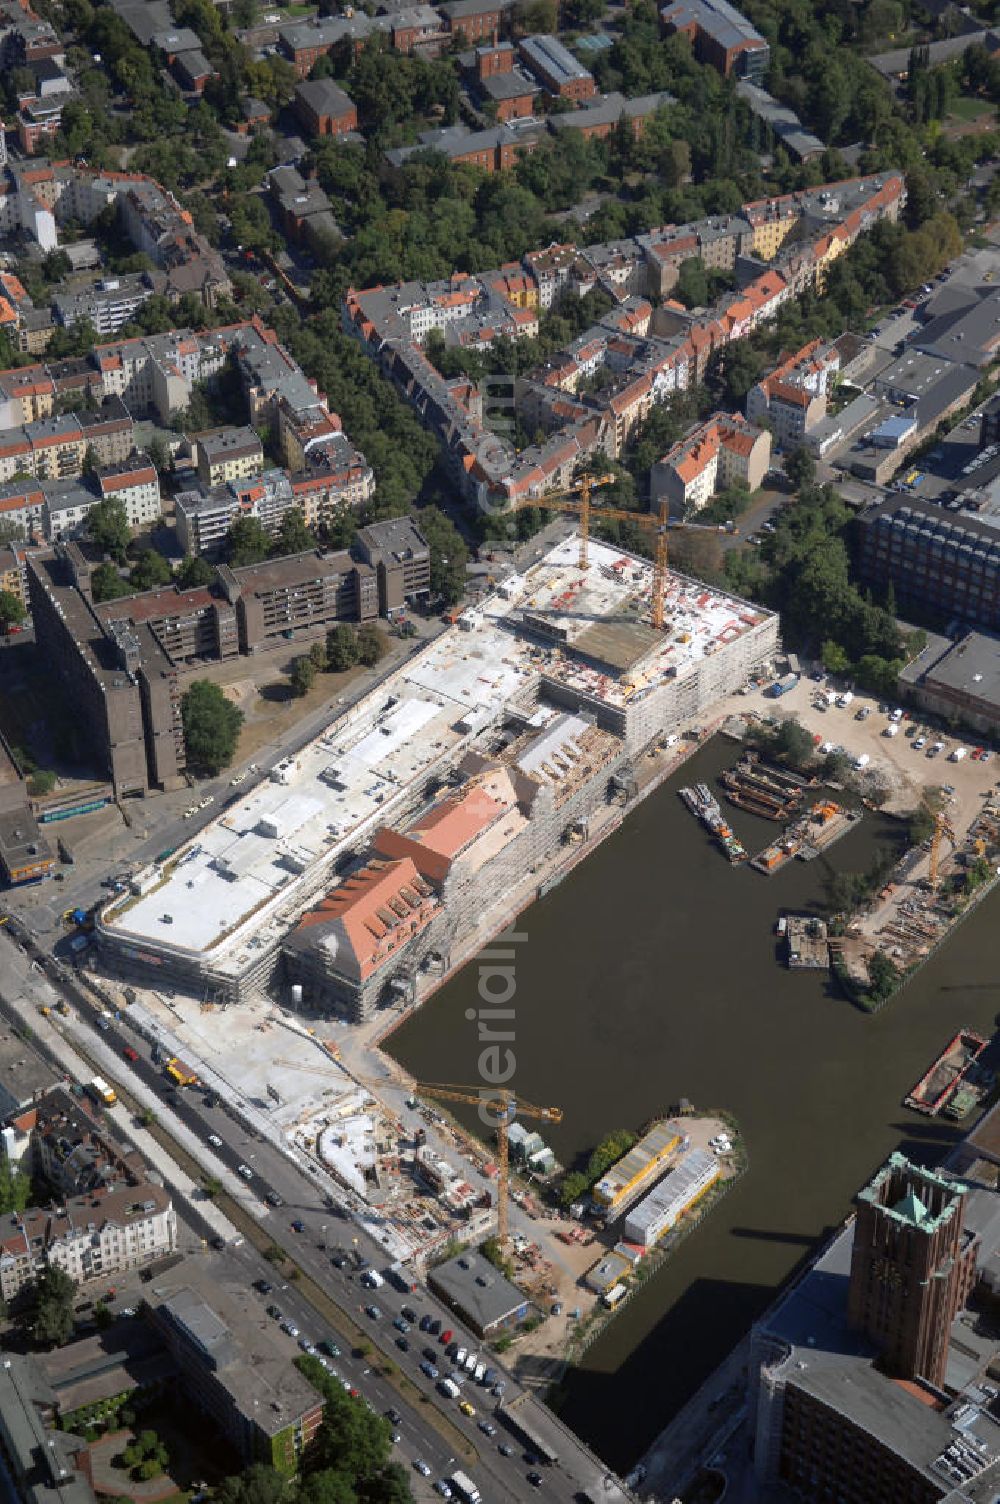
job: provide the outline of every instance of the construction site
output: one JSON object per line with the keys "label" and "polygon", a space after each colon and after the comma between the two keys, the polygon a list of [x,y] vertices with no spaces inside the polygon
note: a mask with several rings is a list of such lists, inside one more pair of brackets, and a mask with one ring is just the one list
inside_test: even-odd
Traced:
{"label": "construction site", "polygon": [[585,536],[562,541],[524,575],[510,578],[294,756],[284,759],[187,843],[139,872],[97,918],[99,961],[111,975],[180,988],[201,1002],[242,1002],[283,984],[297,1009],[359,1023],[387,1004],[411,1005],[432,993],[472,933],[488,938],[488,914],[495,909],[499,926],[512,888],[532,878],[541,888],[546,866],[567,843],[587,844],[593,816],[611,800],[628,801],[643,751],[678,734],[773,660],[778,648],[778,617],[665,569],[665,541],[654,564]]}

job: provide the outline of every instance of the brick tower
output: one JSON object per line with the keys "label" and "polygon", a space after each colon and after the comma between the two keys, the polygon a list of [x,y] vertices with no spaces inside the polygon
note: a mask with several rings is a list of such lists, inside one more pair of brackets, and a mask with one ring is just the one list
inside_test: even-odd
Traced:
{"label": "brick tower", "polygon": [[911,1164],[898,1152],[859,1195],[848,1298],[849,1326],[864,1333],[879,1349],[881,1366],[892,1376],[908,1379],[920,1377],[939,1387],[943,1383],[951,1324],[967,1301],[974,1283],[978,1237],[964,1229],[964,1186]]}

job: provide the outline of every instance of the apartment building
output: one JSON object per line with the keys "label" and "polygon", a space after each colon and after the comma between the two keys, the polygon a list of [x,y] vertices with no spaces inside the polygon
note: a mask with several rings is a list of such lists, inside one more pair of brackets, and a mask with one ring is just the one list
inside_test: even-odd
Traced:
{"label": "apartment building", "polygon": [[591,98],[598,92],[593,76],[556,37],[544,34],[524,37],[519,44],[520,55],[527,68],[553,97],[577,102]]}
{"label": "apartment building", "polygon": [[34,545],[16,542],[0,546],[0,590],[13,595],[26,611],[30,610],[28,596],[27,567],[26,560]]}
{"label": "apartment building", "polygon": [[20,529],[25,537],[44,536],[45,528],[45,494],[38,482],[12,481],[0,482],[0,519],[6,524]]}
{"label": "apartment building", "polygon": [[668,33],[679,33],[690,37],[698,61],[711,65],[727,77],[731,75],[762,85],[770,64],[769,45],[752,24],[726,0],[678,0],[660,10],[661,20]]}
{"label": "apartment building", "polygon": [[314,136],[340,136],[357,130],[358,122],[356,106],[344,89],[329,78],[305,80],[296,85],[293,106],[306,132]]}
{"label": "apartment building", "polygon": [[971,625],[995,632],[1000,628],[1000,530],[990,522],[967,514],[953,514],[910,495],[904,500],[895,496],[883,499],[861,513],[857,520],[857,565],[864,582],[882,593],[891,582],[901,609],[946,620],[955,617]]}
{"label": "apartment building", "polygon": [[359,530],[356,539],[356,547],[363,561],[376,570],[378,582],[379,613],[388,618],[401,611],[409,601],[430,594],[431,576],[431,557],[429,545],[412,518],[403,517],[370,524]]}
{"label": "apartment building", "polygon": [[41,483],[45,498],[44,519],[44,531],[46,539],[53,542],[66,541],[82,537],[86,530],[86,520],[91,509],[100,499],[96,492],[74,478],[47,480]]}
{"label": "apartment building", "polygon": [[792,449],[801,445],[809,432],[826,417],[828,384],[840,367],[840,357],[834,346],[815,340],[796,352],[783,355],[777,366],[750,389],[747,396],[746,413],[749,420],[758,424],[767,422],[772,429],[776,445],[780,448]]}
{"label": "apartment building", "polygon": [[654,507],[666,500],[673,514],[682,515],[699,510],[718,492],[739,483],[752,492],[760,487],[770,463],[771,439],[768,431],[756,428],[740,415],[716,413],[676,444],[651,470],[651,496]]}
{"label": "apartment building", "polygon": [[138,1184],[113,1184],[66,1198],[58,1208],[33,1207],[16,1214],[0,1238],[0,1297],[11,1302],[46,1265],[60,1268],[79,1284],[111,1279],[173,1253],[177,1245],[177,1216],[168,1192],[160,1185],[145,1181]]}
{"label": "apartment building", "polygon": [[263,445],[257,433],[249,427],[221,429],[197,436],[197,464],[199,477],[207,487],[243,481],[260,474],[264,467]]}
{"label": "apartment building", "polygon": [[176,675],[170,662],[147,628],[140,633],[104,625],[90,599],[90,567],[72,542],[28,559],[30,603],[37,644],[63,683],[77,724],[87,737],[98,774],[112,783],[117,798],[144,793],[151,787],[174,787],[184,767],[184,753]]}
{"label": "apartment building", "polygon": [[146,527],[159,519],[162,511],[159,478],[155,467],[147,455],[139,451],[134,451],[121,461],[98,469],[94,474],[94,480],[102,499],[119,501],[124,505],[129,526],[133,528]]}
{"label": "apartment building", "polygon": [[153,292],[151,281],[145,273],[98,280],[94,286],[74,292],[57,292],[51,302],[58,324],[64,327],[71,327],[84,320],[88,320],[100,336],[113,335],[127,323]]}
{"label": "apartment building", "polygon": [[222,566],[219,572],[222,589],[237,611],[240,650],[250,654],[284,639],[291,640],[344,621],[373,622],[378,618],[378,584],[375,569],[363,562],[355,561],[348,551],[324,554],[318,550],[236,569]]}
{"label": "apartment building", "polygon": [[118,624],[131,629],[144,625],[174,666],[188,665],[235,656],[238,650],[235,616],[230,606],[208,588],[181,589],[174,586],[96,604],[97,617],[112,632]]}
{"label": "apartment building", "polygon": [[273,1323],[260,1321],[261,1303],[244,1278],[237,1282],[225,1267],[215,1267],[211,1259],[187,1259],[177,1267],[155,1277],[147,1292],[144,1313],[177,1364],[180,1387],[188,1404],[205,1413],[223,1433],[245,1465],[261,1462],[290,1477],[298,1471],[301,1459],[320,1428],[323,1414],[323,1398],[297,1369],[289,1356],[290,1346]]}
{"label": "apartment building", "polygon": [[276,537],[286,512],[297,503],[289,478],[281,470],[269,470],[248,481],[235,481],[207,490],[185,490],[175,496],[175,519],[179,540],[187,553],[216,556],[222,551],[229,529],[238,517],[255,517],[272,537]]}
{"label": "apartment building", "polygon": [[467,46],[496,39],[505,27],[513,7],[514,0],[447,0],[439,8],[450,34],[461,38]]}

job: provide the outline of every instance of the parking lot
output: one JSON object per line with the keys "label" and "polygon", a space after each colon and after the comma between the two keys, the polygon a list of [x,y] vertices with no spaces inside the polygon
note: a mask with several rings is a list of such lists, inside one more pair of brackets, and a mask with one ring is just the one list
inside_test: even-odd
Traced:
{"label": "parking lot", "polygon": [[[742,710],[752,707],[757,713],[796,718],[813,737],[818,749],[841,750],[853,761],[867,755],[866,774],[880,776],[890,789],[884,808],[899,814],[915,808],[929,787],[946,787],[950,801],[949,819],[957,833],[970,825],[998,777],[998,762],[991,749],[978,742],[956,737],[917,713],[854,689],[849,705],[827,704],[829,695],[841,696],[850,686],[824,674],[817,678],[804,675],[796,687],[776,701],[759,692],[736,701]],[[892,735],[886,734],[894,724],[899,729]],[[959,760],[951,760],[958,750]]]}

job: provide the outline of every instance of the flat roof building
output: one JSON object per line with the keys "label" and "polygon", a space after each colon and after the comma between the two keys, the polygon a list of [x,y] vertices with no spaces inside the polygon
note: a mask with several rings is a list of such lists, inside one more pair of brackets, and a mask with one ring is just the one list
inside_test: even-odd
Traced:
{"label": "flat roof building", "polygon": [[469,1250],[436,1266],[428,1272],[428,1285],[479,1337],[484,1338],[516,1324],[528,1315],[530,1304],[529,1298],[477,1251]]}
{"label": "flat roof building", "polygon": [[303,1453],[319,1429],[323,1411],[323,1397],[294,1367],[295,1347],[273,1322],[262,1321],[260,1303],[241,1271],[233,1278],[222,1263],[209,1256],[183,1261],[181,1265],[156,1278],[146,1292],[150,1320],[178,1364],[181,1386],[187,1398],[217,1424],[246,1463],[263,1462],[288,1475],[297,1471]]}
{"label": "flat roof building", "polygon": [[931,633],[923,650],[900,672],[899,690],[928,712],[941,716],[950,723],[956,722],[976,733],[992,736],[1000,729],[1000,637],[982,632],[969,632],[956,641]]}
{"label": "flat roof building", "polygon": [[932,613],[942,618],[957,617],[971,625],[991,631],[1000,631],[1000,529],[994,522],[963,513],[950,513],[910,495],[886,497],[859,514],[857,521],[857,563],[863,581],[883,591],[891,582],[901,609]]}
{"label": "flat roof building", "polygon": [[379,610],[381,615],[389,617],[399,612],[408,601],[429,594],[431,581],[431,555],[429,545],[415,522],[409,516],[369,524],[357,532],[356,546],[363,560],[375,569],[378,578]]}
{"label": "flat roof building", "polygon": [[924,1171],[896,1153],[858,1198],[858,1214],[754,1327],[751,1338],[751,1408],[755,1467],[762,1490],[779,1482],[802,1499],[845,1497],[866,1504],[897,1498],[932,1503],[960,1498],[972,1504],[993,1504],[1000,1467],[1000,1427],[994,1415],[992,1377],[1000,1352],[991,1320],[974,1309],[981,1297],[990,1303],[1000,1225],[1000,1194],[941,1171]]}

